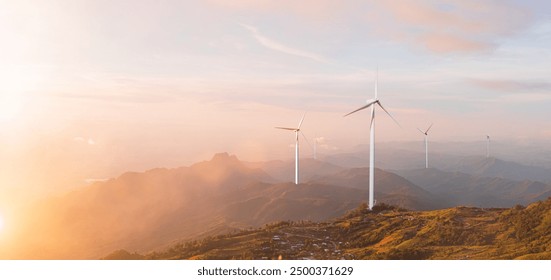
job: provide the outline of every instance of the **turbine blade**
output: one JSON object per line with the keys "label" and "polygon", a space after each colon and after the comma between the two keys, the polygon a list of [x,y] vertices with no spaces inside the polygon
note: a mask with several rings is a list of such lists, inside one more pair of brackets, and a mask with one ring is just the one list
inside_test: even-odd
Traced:
{"label": "turbine blade", "polygon": [[283,127],[274,127],[277,129],[289,130],[294,131],[299,130],[297,128],[293,128]]}
{"label": "turbine blade", "polygon": [[343,116],[344,117],[345,117],[352,114],[367,108],[374,104],[375,103],[377,103],[377,100],[368,100],[368,101],[367,105],[361,107]]}
{"label": "turbine blade", "polygon": [[393,116],[383,107],[381,103],[377,101],[377,103],[381,108],[381,110],[382,108],[392,120],[401,128],[401,126]]}
{"label": "turbine blade", "polygon": [[417,129],[420,133],[424,134],[426,133],[421,130],[422,129],[417,128]]}
{"label": "turbine blade", "polygon": [[375,115],[375,112],[374,107],[371,113],[370,129],[370,131],[372,127],[373,127]]}
{"label": "turbine blade", "polygon": [[305,111],[299,123],[298,127],[299,131],[300,129],[304,119],[307,112],[308,111]]}
{"label": "turbine blade", "polygon": [[428,134],[428,132],[431,128],[433,125],[433,123],[431,123],[431,124],[424,133],[427,134]]}

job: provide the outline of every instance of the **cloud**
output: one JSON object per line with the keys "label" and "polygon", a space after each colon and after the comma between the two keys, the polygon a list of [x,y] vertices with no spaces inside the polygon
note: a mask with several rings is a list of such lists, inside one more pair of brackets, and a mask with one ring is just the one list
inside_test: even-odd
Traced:
{"label": "cloud", "polygon": [[244,24],[239,24],[247,30],[251,32],[253,36],[257,41],[259,43],[265,47],[272,50],[291,55],[297,56],[314,60],[320,62],[326,62],[326,59],[319,55],[298,49],[287,46],[264,36],[258,32],[257,28]]}
{"label": "cloud", "polygon": [[[238,11],[247,11],[257,15],[268,15],[285,19],[292,17],[302,24],[296,28],[309,28],[308,32],[318,31],[325,25],[326,29],[337,26],[343,27],[342,31],[357,29],[380,38],[409,45],[415,48],[421,48],[437,54],[456,53],[473,53],[493,50],[505,38],[526,29],[535,19],[521,3],[511,1],[437,0],[401,1],[397,0],[379,1],[339,1],[337,5],[330,1],[285,1],[265,0],[257,1],[245,0],[231,1],[209,0],[210,3],[229,12]],[[248,30],[254,33],[256,39],[266,47],[283,52],[319,60],[320,56],[285,46],[259,34],[256,29],[248,26]]]}
{"label": "cloud", "polygon": [[511,35],[527,27],[530,20],[529,13],[525,10],[507,1],[485,1],[457,0],[437,1],[433,0],[411,1],[394,1],[380,1],[376,5],[380,7],[374,13],[381,13],[386,16],[377,16],[370,22],[383,25],[382,31],[377,34],[396,40],[420,46],[434,53],[470,53],[491,50],[495,48],[500,38]]}
{"label": "cloud", "polygon": [[73,141],[86,143],[86,144],[90,145],[94,145],[96,144],[95,140],[94,140],[91,138],[86,139],[86,138],[78,136],[73,138]]}
{"label": "cloud", "polygon": [[438,53],[466,52],[475,52],[487,50],[494,47],[495,44],[491,43],[478,41],[467,38],[463,38],[455,36],[448,34],[429,34],[418,37],[419,43],[431,51]]}
{"label": "cloud", "polygon": [[335,151],[339,150],[339,148],[330,144],[325,137],[316,137],[315,139],[314,137],[315,144],[317,147],[317,149],[320,149],[328,151]]}

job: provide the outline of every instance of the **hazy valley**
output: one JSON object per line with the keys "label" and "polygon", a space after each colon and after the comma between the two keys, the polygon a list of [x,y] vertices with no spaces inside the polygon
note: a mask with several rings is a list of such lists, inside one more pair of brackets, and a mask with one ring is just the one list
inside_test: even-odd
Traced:
{"label": "hazy valley", "polygon": [[[155,257],[146,254],[153,251],[160,252],[176,244],[210,239],[221,234],[233,233],[238,236],[256,232],[261,235],[254,238],[264,242],[274,236],[270,230],[268,235],[263,228],[252,230],[268,224],[289,220],[294,227],[298,221],[306,227],[295,229],[301,232],[321,231],[320,225],[334,227],[336,223],[356,225],[356,220],[373,220],[364,225],[380,227],[378,237],[395,236],[391,228],[399,228],[409,232],[423,232],[428,220],[419,224],[399,223],[405,214],[385,214],[390,220],[378,220],[379,216],[363,212],[362,217],[342,216],[358,207],[367,197],[368,167],[345,167],[329,162],[311,159],[301,159],[302,184],[296,185],[289,182],[293,176],[293,161],[243,162],[235,156],[224,153],[216,155],[210,160],[175,169],[155,169],[144,172],[130,172],[104,182],[98,182],[62,196],[44,200],[22,213],[30,218],[18,226],[17,237],[24,242],[10,243],[1,254],[1,258],[32,259],[98,259],[120,249],[150,258],[174,258],[163,253]],[[551,185],[527,179],[516,181],[499,174],[511,174],[506,168],[521,165],[492,158],[474,158],[485,167],[468,171],[460,164],[470,159],[456,157],[455,161],[455,171],[444,171],[439,169],[375,170],[376,198],[377,205],[388,204],[415,211],[438,210],[433,212],[406,212],[415,217],[438,216],[448,211],[447,219],[495,220],[504,210],[466,210],[462,208],[439,210],[459,206],[488,207],[511,207],[517,204],[527,205],[551,196]],[[516,174],[515,178],[541,176],[541,168],[530,169]],[[387,255],[347,253],[357,258],[398,258]],[[340,230],[338,242],[367,238],[360,235],[347,235]],[[434,258],[460,258],[455,255],[431,253]],[[196,247],[206,258],[216,258],[207,249]],[[231,257],[246,258],[261,256],[255,253],[240,255],[236,253]],[[470,216],[472,211],[491,216]],[[403,243],[389,242],[386,253],[391,247]],[[342,258],[342,255],[323,255],[327,258]],[[252,242],[243,252],[254,251]],[[459,231],[465,224],[459,223],[453,229]],[[295,253],[291,258],[308,257]],[[345,160],[349,155],[335,155]],[[354,160],[349,160],[348,166],[354,165]],[[393,225],[389,228],[383,225],[388,222]],[[373,250],[367,247],[360,250]],[[489,241],[485,245],[495,244]]]}

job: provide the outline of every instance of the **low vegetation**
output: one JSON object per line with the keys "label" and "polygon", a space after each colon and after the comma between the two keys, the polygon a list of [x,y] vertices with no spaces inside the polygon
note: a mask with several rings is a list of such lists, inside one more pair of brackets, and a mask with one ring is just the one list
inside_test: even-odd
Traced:
{"label": "low vegetation", "polygon": [[175,245],[163,251],[141,255],[120,251],[105,258],[114,259],[127,257],[146,259],[551,259],[551,199],[534,203],[527,207],[519,206],[508,209],[461,207],[430,211],[409,211],[393,206],[382,204],[369,211],[364,203],[341,218],[321,223],[303,221],[297,222],[288,221],[269,224],[261,228],[242,231],[238,233],[217,236]]}

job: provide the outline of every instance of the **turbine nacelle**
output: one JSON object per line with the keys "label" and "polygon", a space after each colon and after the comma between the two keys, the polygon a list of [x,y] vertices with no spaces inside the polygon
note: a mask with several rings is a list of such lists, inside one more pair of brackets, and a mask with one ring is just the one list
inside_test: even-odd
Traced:
{"label": "turbine nacelle", "polygon": [[[400,128],[401,126],[397,121],[381,103],[379,99],[369,99],[368,101],[367,99],[367,104],[343,116],[344,117],[345,117],[352,114],[357,112],[368,108],[372,106],[377,105],[396,123]],[[374,118],[374,114],[372,114],[372,119]]]}
{"label": "turbine nacelle", "polygon": [[280,127],[275,127],[276,129],[291,130],[289,131],[299,132],[300,130],[300,128],[296,128]]}
{"label": "turbine nacelle", "polygon": [[431,125],[424,131],[418,128],[417,129],[419,132],[427,136],[428,135],[428,131],[430,130],[433,125],[431,122]]}

